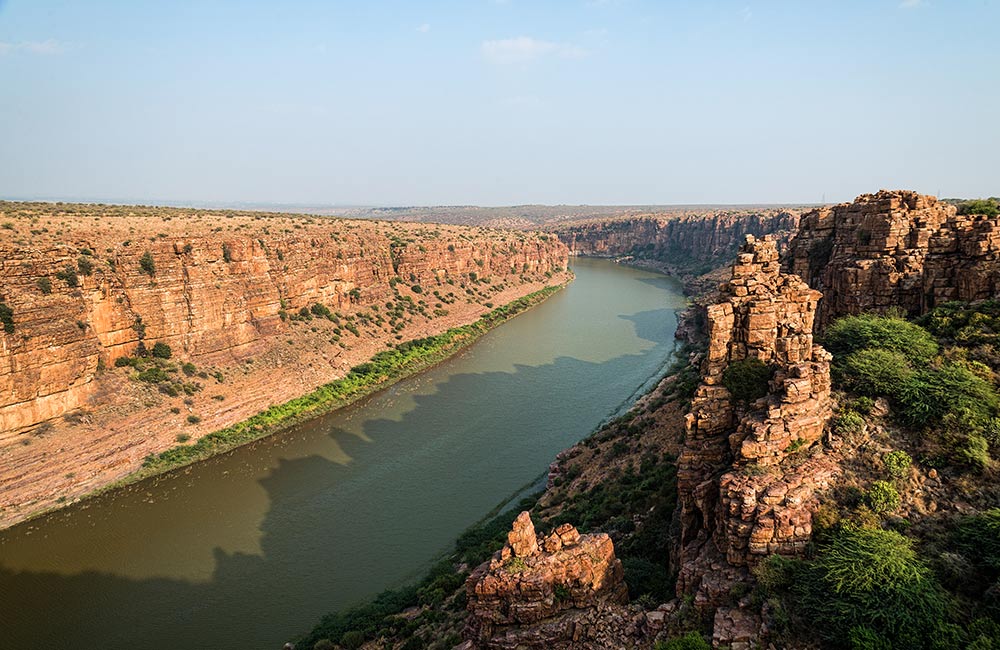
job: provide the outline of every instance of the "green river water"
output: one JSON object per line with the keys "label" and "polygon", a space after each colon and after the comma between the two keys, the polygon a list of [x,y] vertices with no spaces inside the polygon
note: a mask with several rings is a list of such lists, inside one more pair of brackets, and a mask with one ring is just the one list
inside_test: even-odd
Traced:
{"label": "green river water", "polygon": [[572,265],[578,279],[545,302],[488,333],[475,344],[437,366],[344,409],[196,465],[107,494],[0,533],[0,647],[13,649],[276,650],[328,613],[419,577],[465,528],[543,474],[553,457],[622,409],[664,371],[674,345],[675,310],[685,305],[678,282],[665,276],[593,259],[576,259]]}

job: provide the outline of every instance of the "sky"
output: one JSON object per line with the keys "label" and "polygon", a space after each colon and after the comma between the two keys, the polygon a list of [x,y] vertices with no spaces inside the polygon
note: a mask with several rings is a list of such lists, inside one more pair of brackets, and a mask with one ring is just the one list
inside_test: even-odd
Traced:
{"label": "sky", "polygon": [[601,0],[305,1],[205,0],[0,0],[0,198],[365,205],[649,204],[834,202],[883,188],[902,188],[951,197],[1000,195],[1000,0],[881,0],[737,1]]}

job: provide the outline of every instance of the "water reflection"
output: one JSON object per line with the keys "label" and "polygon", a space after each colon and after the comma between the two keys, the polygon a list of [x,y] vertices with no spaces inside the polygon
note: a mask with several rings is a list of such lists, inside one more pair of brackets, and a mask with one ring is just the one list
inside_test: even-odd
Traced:
{"label": "water reflection", "polygon": [[30,537],[24,527],[7,532],[0,547],[0,625],[10,647],[184,648],[271,648],[314,623],[320,615],[418,575],[458,532],[544,469],[554,454],[584,435],[661,368],[673,344],[674,309],[684,302],[669,279],[600,262],[577,263],[578,282],[538,308],[501,327],[455,359],[343,411],[181,472],[40,521]]}

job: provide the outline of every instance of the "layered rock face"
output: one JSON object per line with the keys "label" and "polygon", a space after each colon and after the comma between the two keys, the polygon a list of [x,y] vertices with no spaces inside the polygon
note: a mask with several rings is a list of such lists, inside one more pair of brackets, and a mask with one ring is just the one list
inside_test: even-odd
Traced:
{"label": "layered rock face", "polygon": [[955,207],[940,202],[934,197],[910,191],[883,191],[859,196],[854,202],[821,209],[803,215],[798,233],[789,246],[785,267],[824,293],[817,319],[817,327],[823,327],[838,316],[900,308],[912,316],[924,313],[936,305],[949,300],[969,301],[995,297],[1000,289],[1000,219],[973,215],[957,215]]}
{"label": "layered rock face", "polygon": [[[285,215],[135,207],[0,202],[0,318],[13,317],[0,328],[0,528],[53,505],[66,502],[138,470],[147,456],[229,426],[344,376],[350,369],[397,342],[430,336],[476,320],[484,312],[547,286],[567,282],[568,249],[550,235],[463,227],[351,221]],[[141,381],[133,368],[115,368],[115,361],[158,343],[170,346],[169,377],[188,386],[184,393]]]}
{"label": "layered rock face", "polygon": [[[829,353],[813,343],[813,322],[820,294],[796,276],[781,273],[775,240],[748,238],[738,254],[730,281],[722,285],[717,300],[707,308],[709,346],[702,364],[702,382],[696,392],[686,424],[685,446],[678,460],[678,509],[680,536],[673,560],[679,570],[677,595],[694,594],[696,605],[713,609],[728,600],[731,583],[745,579],[748,568],[769,554],[798,554],[810,539],[812,512],[818,504],[814,493],[828,486],[837,466],[820,455],[806,459],[795,454],[820,441],[831,413]],[[736,404],[722,380],[729,365],[747,359],[757,359],[774,369],[765,396],[750,404]]]}
{"label": "layered rock face", "polygon": [[[94,394],[97,366],[110,367],[118,357],[134,355],[140,344],[167,343],[177,356],[203,363],[223,363],[261,353],[269,345],[267,338],[289,329],[279,316],[319,302],[334,311],[349,313],[383,304],[391,295],[390,280],[398,278],[406,285],[437,287],[445,281],[480,277],[519,282],[522,275],[535,277],[567,264],[566,248],[552,239],[518,233],[505,241],[491,231],[454,228],[433,237],[410,237],[408,242],[371,223],[357,228],[330,221],[309,231],[247,236],[195,228],[189,233],[169,233],[144,241],[129,241],[129,228],[123,225],[111,247],[105,237],[88,238],[83,231],[69,244],[23,245],[0,239],[0,299],[13,310],[14,332],[0,332],[0,438],[84,405]],[[80,258],[94,267],[88,276],[76,271]],[[72,282],[62,279],[68,267],[75,276]],[[49,282],[48,292],[39,283]]]}
{"label": "layered rock face", "polygon": [[564,524],[545,537],[537,537],[528,512],[521,512],[508,535],[508,543],[489,561],[476,568],[466,582],[469,618],[465,634],[467,648],[513,649],[518,648],[586,648],[597,642],[594,637],[604,626],[597,623],[602,611],[627,602],[627,589],[623,581],[622,564],[615,556],[612,540],[605,534],[581,535],[572,525]]}
{"label": "layered rock face", "polygon": [[574,254],[609,256],[633,255],[674,265],[680,270],[690,269],[702,272],[709,266],[728,261],[748,234],[759,236],[772,233],[780,243],[787,241],[798,226],[798,213],[794,211],[768,210],[762,212],[722,211],[708,214],[650,215],[562,224],[553,228]]}

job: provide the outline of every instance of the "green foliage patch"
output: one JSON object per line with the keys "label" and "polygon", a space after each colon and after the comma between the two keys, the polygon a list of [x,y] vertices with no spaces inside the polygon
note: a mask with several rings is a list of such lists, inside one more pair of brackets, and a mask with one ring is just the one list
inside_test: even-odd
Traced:
{"label": "green foliage patch", "polygon": [[766,395],[768,391],[768,384],[773,374],[773,369],[762,361],[754,357],[750,357],[729,364],[723,373],[722,380],[723,385],[729,390],[734,400],[741,403],[750,403]]}
{"label": "green foliage patch", "polygon": [[10,334],[14,333],[15,329],[13,318],[13,309],[5,303],[0,302],[0,324],[1,322],[5,333]]}
{"label": "green foliage patch", "polygon": [[836,357],[844,357],[854,352],[868,348],[876,348],[900,353],[910,360],[928,361],[938,352],[939,346],[930,333],[921,327],[902,318],[882,316],[871,314],[863,314],[839,319],[829,326],[823,336],[823,346]]}

